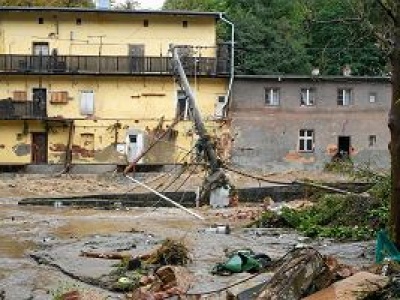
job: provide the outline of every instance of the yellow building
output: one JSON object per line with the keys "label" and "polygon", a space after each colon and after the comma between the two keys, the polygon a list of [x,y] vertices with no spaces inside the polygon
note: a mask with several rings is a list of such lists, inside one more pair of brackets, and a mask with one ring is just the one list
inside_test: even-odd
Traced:
{"label": "yellow building", "polygon": [[211,134],[219,135],[226,109],[230,78],[230,47],[216,42],[216,24],[223,16],[218,13],[152,11],[125,11],[67,8],[0,7],[0,164],[7,165],[46,164],[62,165],[68,162],[75,164],[116,164],[123,165],[134,158],[153,139],[169,128],[176,118],[181,120],[152,151],[141,162],[147,164],[168,164],[182,162],[188,149],[192,148],[197,138],[189,118],[186,99],[181,94],[179,85],[174,79],[169,48],[171,44],[182,46],[183,62],[196,97],[198,105]]}

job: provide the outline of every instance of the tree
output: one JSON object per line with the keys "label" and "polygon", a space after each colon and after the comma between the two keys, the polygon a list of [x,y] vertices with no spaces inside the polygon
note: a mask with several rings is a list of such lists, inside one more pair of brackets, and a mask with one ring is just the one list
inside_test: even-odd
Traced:
{"label": "tree", "polygon": [[276,0],[255,0],[250,2],[245,0],[227,0],[227,13],[236,25],[237,61],[236,69],[238,73],[251,74],[273,74],[282,73],[309,74],[311,69],[310,60],[305,49],[307,38],[303,33],[303,19],[298,6],[298,1]]}
{"label": "tree", "polygon": [[[350,65],[353,75],[381,75],[386,73],[387,59],[384,52],[377,45],[377,40],[374,34],[360,22],[358,17],[354,14],[354,1],[332,0],[306,0],[307,5],[305,19],[307,25],[306,29],[309,35],[308,53],[312,60],[313,66],[319,68],[322,74],[334,75],[341,74],[342,68],[346,65]],[[340,21],[332,23],[333,20]]]}
{"label": "tree", "polygon": [[226,7],[226,0],[165,0],[163,7],[164,10],[178,10],[201,11],[212,11],[221,12],[225,11]]}
{"label": "tree", "polygon": [[[392,72],[392,98],[391,107],[388,120],[388,125],[391,135],[391,140],[389,147],[391,155],[392,192],[391,198],[390,219],[390,228],[397,247],[400,249],[400,1],[396,0],[375,0],[385,15],[386,26],[379,22],[374,28],[377,35],[385,46],[391,47],[390,57]],[[366,23],[371,25],[371,22]]]}
{"label": "tree", "polygon": [[94,3],[90,0],[0,0],[0,6],[32,6],[53,7],[93,7]]}
{"label": "tree", "polygon": [[125,2],[121,3],[120,3],[113,5],[113,8],[117,9],[126,10],[133,10],[137,9],[140,5],[141,4],[137,1],[133,0],[125,0]]}

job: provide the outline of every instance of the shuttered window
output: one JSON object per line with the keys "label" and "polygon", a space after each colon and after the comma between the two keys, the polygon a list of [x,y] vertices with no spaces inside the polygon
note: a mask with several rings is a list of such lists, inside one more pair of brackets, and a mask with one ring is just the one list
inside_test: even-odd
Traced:
{"label": "shuttered window", "polygon": [[27,92],[25,91],[15,91],[13,92],[13,96],[12,100],[16,102],[23,102],[27,101]]}
{"label": "shuttered window", "polygon": [[67,104],[68,102],[68,92],[64,91],[59,91],[61,92],[52,92],[51,94],[51,98],[50,102],[53,104]]}
{"label": "shuttered window", "polygon": [[82,115],[93,115],[94,113],[94,92],[92,91],[81,91],[80,110]]}

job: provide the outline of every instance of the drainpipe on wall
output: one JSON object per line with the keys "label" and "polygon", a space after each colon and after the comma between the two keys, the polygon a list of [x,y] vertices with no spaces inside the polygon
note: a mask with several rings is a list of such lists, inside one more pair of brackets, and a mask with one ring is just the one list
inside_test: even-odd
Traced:
{"label": "drainpipe on wall", "polygon": [[235,28],[233,23],[225,18],[221,12],[220,14],[220,20],[221,20],[231,26],[231,63],[230,78],[227,92],[224,105],[224,109],[226,109],[226,107],[230,101],[228,100],[231,96],[233,83],[234,79],[234,53],[235,35],[234,37],[235,32]]}

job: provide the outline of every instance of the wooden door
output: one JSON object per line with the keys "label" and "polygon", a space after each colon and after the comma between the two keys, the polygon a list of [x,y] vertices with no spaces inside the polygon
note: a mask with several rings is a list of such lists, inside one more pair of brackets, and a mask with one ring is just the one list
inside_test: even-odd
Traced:
{"label": "wooden door", "polygon": [[32,133],[32,137],[31,152],[32,156],[31,157],[31,162],[34,164],[43,164],[47,163],[47,133]]}
{"label": "wooden door", "polygon": [[36,117],[44,117],[46,116],[47,104],[47,90],[43,88],[33,88],[32,92],[33,96],[32,95],[33,103],[33,116]]}
{"label": "wooden door", "polygon": [[145,45],[141,44],[130,44],[128,50],[128,54],[130,58],[130,66],[131,72],[138,73],[144,72],[144,63]]}

